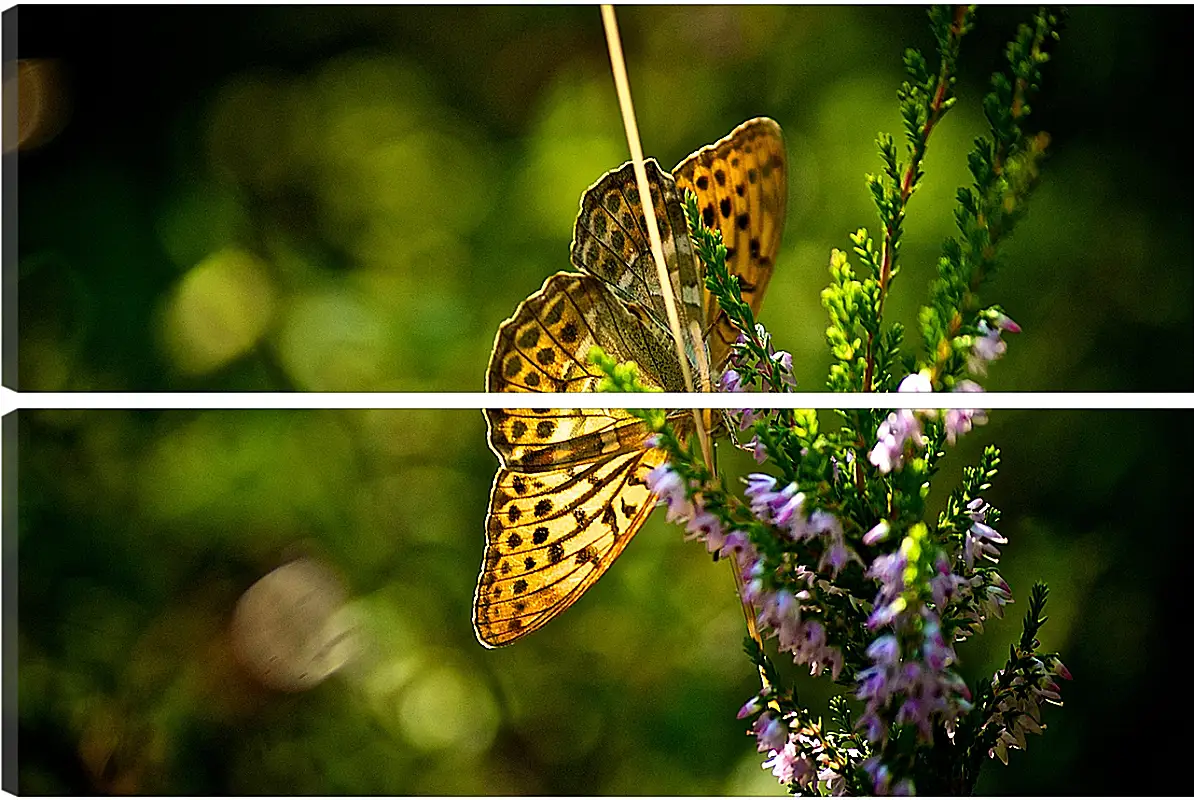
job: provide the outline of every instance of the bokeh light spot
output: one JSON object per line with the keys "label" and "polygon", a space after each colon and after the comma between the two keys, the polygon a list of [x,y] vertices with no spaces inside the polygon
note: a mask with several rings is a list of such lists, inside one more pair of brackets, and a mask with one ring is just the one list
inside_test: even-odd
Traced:
{"label": "bokeh light spot", "polygon": [[311,559],[303,558],[289,563],[270,572],[248,589],[237,604],[230,629],[234,650],[239,661],[252,676],[268,687],[285,691],[302,691],[319,684],[354,658],[358,648],[358,633],[350,615],[344,613],[346,593],[338,578],[329,568]]}
{"label": "bokeh light spot", "polygon": [[248,253],[235,249],[224,249],[208,257],[185,275],[167,301],[163,329],[165,345],[175,364],[185,373],[201,374],[219,368],[252,348],[269,325],[274,305],[274,289],[264,265]]}
{"label": "bokeh light spot", "polygon": [[374,308],[353,292],[338,288],[295,299],[287,312],[276,341],[276,346],[285,369],[301,391],[367,391],[379,389],[382,381],[390,374],[385,329]]}
{"label": "bokeh light spot", "polygon": [[496,704],[488,689],[478,682],[452,667],[445,666],[424,673],[408,688],[400,704],[400,723],[405,738],[414,746],[423,750],[431,751],[451,748],[456,751],[466,753],[478,753],[488,748],[496,734],[498,714]]}

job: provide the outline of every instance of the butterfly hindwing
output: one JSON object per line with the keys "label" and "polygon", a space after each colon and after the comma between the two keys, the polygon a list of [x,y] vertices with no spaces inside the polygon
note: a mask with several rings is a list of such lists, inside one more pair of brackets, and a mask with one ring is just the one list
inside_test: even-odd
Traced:
{"label": "butterfly hindwing", "polygon": [[[738,276],[742,297],[757,315],[774,267],[786,214],[787,190],[787,165],[781,129],[772,119],[756,118],[742,124],[724,138],[693,153],[672,170],[678,187],[695,193],[705,226],[720,229],[727,252],[727,267],[730,274]],[[738,334],[712,296],[706,295],[705,319],[709,332],[710,360],[716,371],[723,365]]]}
{"label": "butterfly hindwing", "polygon": [[502,468],[495,477],[486,524],[487,545],[474,603],[473,625],[480,641],[490,647],[504,645],[538,628],[570,606],[607,570],[648,517],[657,499],[643,481],[648,471],[664,461],[664,452],[641,444],[635,450],[568,467],[544,472],[526,473]]}

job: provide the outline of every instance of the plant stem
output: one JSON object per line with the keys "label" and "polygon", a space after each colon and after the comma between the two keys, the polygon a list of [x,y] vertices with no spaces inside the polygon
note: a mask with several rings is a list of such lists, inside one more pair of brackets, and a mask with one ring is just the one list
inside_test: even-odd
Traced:
{"label": "plant stem", "polygon": [[[954,60],[943,53],[935,89],[921,136],[913,151],[900,183],[898,201],[894,216],[885,227],[879,282],[880,289],[877,317],[880,322],[895,260],[894,236],[904,217],[906,204],[916,187],[916,182],[925,153],[929,136],[944,112],[950,83],[950,70]],[[875,345],[878,325],[875,330],[867,334],[866,363],[862,391],[867,392],[872,391],[875,363]],[[955,6],[954,18],[950,30],[952,50],[956,50],[956,44],[964,32],[964,26],[968,11],[968,5]]]}

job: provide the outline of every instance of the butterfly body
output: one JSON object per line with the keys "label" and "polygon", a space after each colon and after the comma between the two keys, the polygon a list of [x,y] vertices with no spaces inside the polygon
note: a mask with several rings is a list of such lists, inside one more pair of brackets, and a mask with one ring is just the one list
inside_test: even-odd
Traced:
{"label": "butterfly body", "polygon": [[[485,646],[505,645],[542,626],[576,601],[610,566],[648,517],[657,499],[644,482],[647,473],[667,460],[664,451],[651,446],[647,425],[624,409],[487,409],[489,444],[499,459],[486,520],[486,547],[474,605],[474,629]],[[499,327],[487,375],[487,390],[518,392],[595,392],[604,374],[586,358],[594,344],[619,361],[637,363],[642,385],[666,391],[684,391],[682,373],[668,328],[663,294],[648,242],[643,207],[630,163],[606,174],[583,195],[570,255],[579,272],[555,273]],[[651,158],[645,164],[667,269],[681,318],[693,323],[685,332],[684,351],[694,368],[702,359],[719,373],[738,333],[704,288],[703,267],[693,250],[683,209],[683,190],[694,191],[707,225],[720,227],[727,246],[727,267],[739,277],[743,297],[757,310],[774,264],[786,201],[786,165],[779,126],[765,118],[746,122],[724,139],[691,155],[669,175]],[[670,414],[678,433],[687,433],[692,421],[687,411]]]}

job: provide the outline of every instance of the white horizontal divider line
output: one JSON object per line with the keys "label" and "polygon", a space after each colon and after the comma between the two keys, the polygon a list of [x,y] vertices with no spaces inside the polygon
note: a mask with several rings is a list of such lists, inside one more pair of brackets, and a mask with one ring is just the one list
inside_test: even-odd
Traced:
{"label": "white horizontal divider line", "polygon": [[144,410],[193,409],[465,409],[554,408],[598,409],[621,408],[697,409],[786,408],[813,409],[979,408],[990,410],[1019,409],[1064,410],[1107,409],[1194,409],[1194,392],[1104,393],[1032,392],[951,393],[857,393],[804,392],[779,394],[759,393],[562,393],[414,392],[155,392],[151,393],[111,392],[43,393],[14,391],[5,387],[0,394],[0,412],[22,409],[119,409]]}

